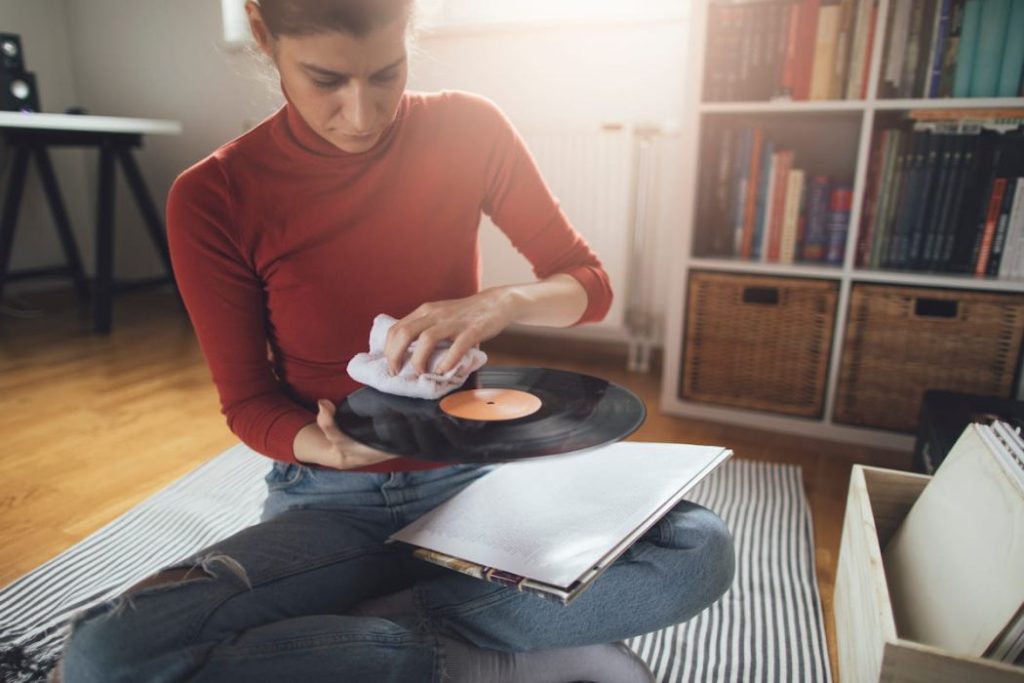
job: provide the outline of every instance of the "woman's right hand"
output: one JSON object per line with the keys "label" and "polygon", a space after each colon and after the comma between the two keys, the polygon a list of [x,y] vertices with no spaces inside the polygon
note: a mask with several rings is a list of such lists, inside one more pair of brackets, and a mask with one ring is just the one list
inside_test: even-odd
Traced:
{"label": "woman's right hand", "polygon": [[305,464],[314,464],[330,468],[342,470],[354,469],[386,461],[398,457],[393,455],[377,450],[356,441],[342,432],[335,422],[336,406],[330,401],[322,398],[318,403],[319,410],[316,423],[303,427],[296,436],[294,442],[294,452],[297,460]]}

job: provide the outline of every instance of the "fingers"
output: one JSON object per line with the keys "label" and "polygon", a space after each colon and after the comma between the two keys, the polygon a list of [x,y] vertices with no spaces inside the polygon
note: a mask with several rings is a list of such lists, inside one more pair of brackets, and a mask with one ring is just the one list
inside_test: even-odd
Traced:
{"label": "fingers", "polygon": [[329,441],[336,443],[344,439],[343,434],[335,422],[336,407],[332,402],[326,399],[322,399],[318,401],[318,412],[316,420],[317,424]]}
{"label": "fingers", "polygon": [[431,325],[431,321],[425,316],[419,316],[415,313],[394,324],[388,333],[384,352],[389,372],[393,375],[398,374],[404,364],[409,346]]}
{"label": "fingers", "polygon": [[435,368],[436,374],[443,375],[458,365],[467,352],[482,341],[479,337],[479,334],[472,330],[467,330],[456,337],[452,345]]}

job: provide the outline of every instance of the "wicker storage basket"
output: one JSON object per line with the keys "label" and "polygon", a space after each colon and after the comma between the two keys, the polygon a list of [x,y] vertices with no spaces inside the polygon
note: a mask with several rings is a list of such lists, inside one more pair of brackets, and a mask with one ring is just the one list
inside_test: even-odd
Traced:
{"label": "wicker storage basket", "polygon": [[764,277],[693,271],[690,278],[680,393],[681,399],[808,417],[820,417],[823,409],[828,364],[838,293],[838,282],[800,278]]}
{"label": "wicker storage basket", "polygon": [[834,415],[835,422],[906,432],[915,432],[923,393],[930,389],[941,389],[1010,399],[1020,361],[1022,337],[1024,333],[1024,295],[858,284],[852,289],[849,319],[847,324]]}

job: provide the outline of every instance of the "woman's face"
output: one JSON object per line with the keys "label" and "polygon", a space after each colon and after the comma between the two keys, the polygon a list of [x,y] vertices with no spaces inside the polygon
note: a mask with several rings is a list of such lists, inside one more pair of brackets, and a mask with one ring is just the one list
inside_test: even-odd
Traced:
{"label": "woman's face", "polygon": [[395,116],[408,78],[406,36],[408,19],[404,16],[361,37],[339,32],[330,32],[305,36],[271,36],[253,3],[248,4],[254,36],[261,48],[276,63],[285,92],[309,126],[339,149],[350,154],[371,150]]}

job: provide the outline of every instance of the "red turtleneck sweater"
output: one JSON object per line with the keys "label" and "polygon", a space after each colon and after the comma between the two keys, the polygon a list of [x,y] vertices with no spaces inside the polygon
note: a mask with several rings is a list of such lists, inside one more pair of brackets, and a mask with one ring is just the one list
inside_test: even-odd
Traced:
{"label": "red turtleneck sweater", "polygon": [[[217,388],[229,428],[252,449],[278,460],[294,462],[293,441],[298,430],[315,421],[314,404],[319,397],[337,401],[360,386],[345,372],[350,357],[367,349],[372,318],[382,312],[400,319],[425,302],[466,297],[480,290],[478,228],[481,212],[487,213],[532,264],[538,279],[565,272],[579,280],[588,294],[588,306],[579,323],[601,320],[613,299],[608,279],[598,259],[566,219],[513,126],[490,101],[462,92],[405,93],[394,121],[374,148],[358,155],[342,152],[314,132],[290,103],[260,125],[181,174],[170,192],[167,213],[169,241],[177,281]],[[380,472],[432,468],[438,464],[402,458],[361,469]]]}

